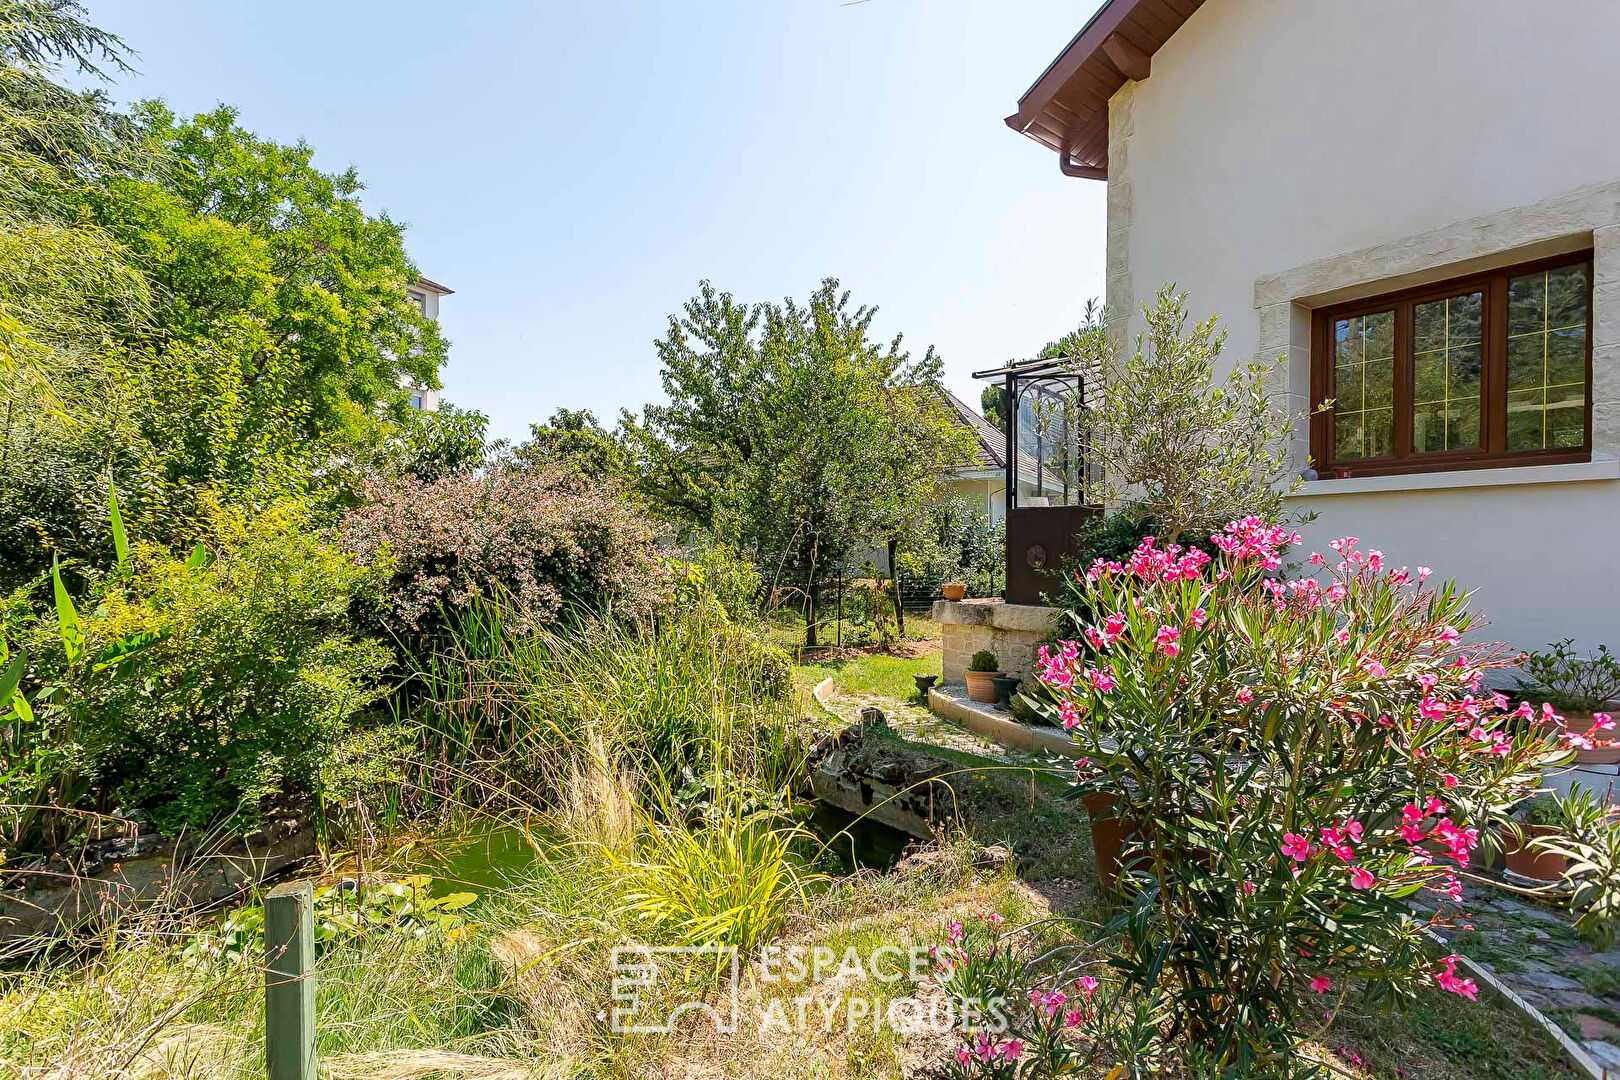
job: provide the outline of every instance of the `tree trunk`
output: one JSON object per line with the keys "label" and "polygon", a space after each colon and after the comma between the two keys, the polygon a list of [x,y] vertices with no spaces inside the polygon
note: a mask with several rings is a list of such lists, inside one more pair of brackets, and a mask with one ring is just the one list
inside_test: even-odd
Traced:
{"label": "tree trunk", "polygon": [[804,615],[806,623],[805,642],[805,647],[814,647],[818,645],[816,625],[816,612],[815,603],[816,583],[813,575],[805,586]]}
{"label": "tree trunk", "polygon": [[843,607],[844,575],[841,569],[837,578],[836,620],[836,634],[835,639],[837,647],[842,648],[842,629]]}
{"label": "tree trunk", "polygon": [[897,637],[903,639],[905,633],[903,608],[901,594],[901,585],[897,562],[897,539],[892,537],[888,540],[887,548],[894,608],[897,624]]}

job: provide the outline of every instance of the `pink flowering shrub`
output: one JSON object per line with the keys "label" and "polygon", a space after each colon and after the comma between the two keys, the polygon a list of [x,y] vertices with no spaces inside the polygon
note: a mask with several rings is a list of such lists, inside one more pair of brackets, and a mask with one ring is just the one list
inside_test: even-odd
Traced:
{"label": "pink flowering shrub", "polygon": [[1136,1063],[1144,1048],[1155,1040],[1159,1013],[1144,1000],[1124,1001],[1116,987],[1098,980],[1105,964],[1090,946],[1058,945],[1046,949],[1027,928],[1009,929],[998,914],[977,914],[947,925],[943,942],[931,948],[937,978],[951,999],[958,1039],[947,1065],[947,1074],[965,1080],[1027,1080],[1063,1076],[1102,1076],[1109,1066]]}
{"label": "pink flowering shrub", "polygon": [[1037,675],[1058,701],[1051,713],[1083,751],[1075,773],[1077,794],[1112,797],[1111,812],[1129,826],[1118,886],[1127,901],[1125,975],[1139,988],[1166,987],[1177,1003],[1175,1029],[1228,1065],[1288,1069],[1305,1004],[1317,1017],[1354,983],[1376,1000],[1403,1002],[1425,981],[1471,999],[1477,988],[1448,962],[1433,960],[1408,898],[1422,892],[1460,896],[1458,876],[1484,835],[1494,839],[1512,804],[1538,789],[1540,768],[1568,759],[1567,742],[1603,739],[1600,729],[1558,738],[1531,713],[1484,688],[1485,672],[1512,663],[1502,646],[1464,642],[1471,623],[1464,596],[1452,584],[1431,588],[1428,568],[1392,567],[1353,537],[1334,542],[1332,556],[1310,555],[1317,576],[1286,580],[1277,574],[1296,535],[1252,518],[1232,523],[1213,538],[1219,556],[1144,542],[1123,562],[1098,562],[1071,584],[1078,638],[1043,652]]}

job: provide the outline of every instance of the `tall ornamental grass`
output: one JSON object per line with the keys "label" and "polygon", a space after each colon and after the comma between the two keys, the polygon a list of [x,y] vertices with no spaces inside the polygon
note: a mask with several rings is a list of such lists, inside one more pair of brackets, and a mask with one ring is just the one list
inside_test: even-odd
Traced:
{"label": "tall ornamental grass", "polygon": [[794,733],[795,686],[787,657],[707,604],[654,621],[625,621],[606,614],[519,632],[510,627],[501,604],[473,602],[417,676],[421,696],[417,718],[426,748],[434,759],[468,773],[490,766],[519,781],[555,787],[564,780],[575,752],[599,739],[607,756],[640,776],[674,785],[722,766],[771,790],[795,784],[802,757]]}

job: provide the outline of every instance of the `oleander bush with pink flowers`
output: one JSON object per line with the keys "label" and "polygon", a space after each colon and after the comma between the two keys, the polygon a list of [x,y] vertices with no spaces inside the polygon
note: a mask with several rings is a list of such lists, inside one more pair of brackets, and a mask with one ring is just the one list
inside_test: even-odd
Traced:
{"label": "oleander bush with pink flowers", "polygon": [[1395,567],[1350,536],[1309,557],[1310,575],[1287,580],[1281,572],[1298,535],[1252,518],[1231,523],[1213,538],[1218,555],[1145,541],[1123,562],[1099,561],[1069,582],[1074,639],[1043,651],[1037,675],[1054,699],[1044,707],[1081,748],[1074,774],[1076,796],[1102,796],[1128,830],[1121,858],[1118,975],[1137,993],[1166,994],[1173,1005],[1164,1035],[1242,1074],[1290,1075],[1296,1046],[1348,992],[1400,1007],[1426,982],[1471,999],[1478,990],[1450,958],[1438,959],[1424,932],[1440,915],[1420,916],[1407,902],[1422,893],[1458,896],[1474,848],[1495,843],[1512,806],[1537,790],[1541,768],[1567,761],[1569,740],[1601,741],[1605,717],[1591,731],[1557,737],[1526,704],[1516,708],[1486,687],[1487,674],[1514,661],[1502,645],[1473,641],[1467,596],[1451,583],[1435,586],[1428,568]]}
{"label": "oleander bush with pink flowers", "polygon": [[1063,1076],[1101,1076],[1121,1065],[1133,1076],[1162,1063],[1162,1045],[1157,1035],[1165,1020],[1162,995],[1125,994],[1120,986],[1098,977],[1107,974],[1107,960],[1096,945],[1072,941],[1047,942],[1040,925],[1011,927],[996,913],[976,913],[946,925],[944,940],[931,947],[935,976],[952,1000],[957,1040],[946,1066],[948,1074],[961,1080],[1034,1080]]}

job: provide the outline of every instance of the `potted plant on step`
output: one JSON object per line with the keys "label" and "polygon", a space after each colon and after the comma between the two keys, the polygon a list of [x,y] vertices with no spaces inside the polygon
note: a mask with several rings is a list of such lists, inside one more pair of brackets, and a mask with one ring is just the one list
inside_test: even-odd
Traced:
{"label": "potted plant on step", "polygon": [[1009,675],[1005,676],[993,676],[991,680],[997,703],[1001,706],[1010,708],[1012,696],[1017,690],[1022,680],[1018,676]]}
{"label": "potted plant on step", "polygon": [[[1520,664],[1527,678],[1519,679],[1518,688],[1524,698],[1544,700],[1559,712],[1559,729],[1579,735],[1587,733],[1593,727],[1593,714],[1603,711],[1609,703],[1620,696],[1620,664],[1604,644],[1596,652],[1583,658],[1575,651],[1573,639],[1566,638],[1549,646],[1547,650],[1527,653]],[[1620,746],[1600,745],[1584,749],[1577,740],[1575,764],[1620,764]]]}
{"label": "potted plant on step", "polygon": [[956,602],[964,599],[967,589],[967,583],[959,581],[942,583],[941,588],[942,594],[947,601]]}
{"label": "potted plant on step", "polygon": [[1511,872],[1525,877],[1543,881],[1560,881],[1564,876],[1567,864],[1564,855],[1530,845],[1536,838],[1560,834],[1563,817],[1556,799],[1552,795],[1542,794],[1527,804],[1519,812],[1523,839],[1516,838],[1512,829],[1504,828],[1502,837],[1506,868]]}
{"label": "potted plant on step", "polygon": [[970,700],[991,705],[997,702],[997,695],[992,679],[1005,676],[1006,672],[1000,671],[996,655],[991,650],[980,650],[971,657],[965,676]]}

